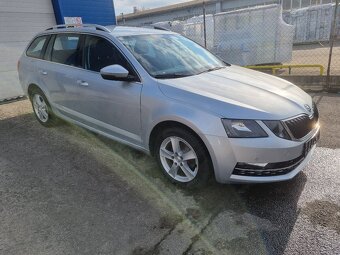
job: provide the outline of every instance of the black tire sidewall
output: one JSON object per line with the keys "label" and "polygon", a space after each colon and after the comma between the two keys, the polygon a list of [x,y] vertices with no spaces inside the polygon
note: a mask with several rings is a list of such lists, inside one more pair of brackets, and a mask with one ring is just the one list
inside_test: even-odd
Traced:
{"label": "black tire sidewall", "polygon": [[[175,128],[169,128],[164,130],[158,134],[155,145],[154,150],[154,154],[156,158],[157,162],[159,166],[162,170],[164,174],[171,182],[180,186],[193,188],[200,187],[206,185],[211,175],[212,171],[211,162],[210,157],[205,146],[201,140],[195,135],[193,133],[181,128]],[[176,136],[184,140],[189,143],[194,150],[198,158],[198,172],[196,176],[192,181],[183,183],[176,180],[171,177],[164,168],[161,162],[160,155],[160,147],[163,141],[167,138],[172,136]]]}

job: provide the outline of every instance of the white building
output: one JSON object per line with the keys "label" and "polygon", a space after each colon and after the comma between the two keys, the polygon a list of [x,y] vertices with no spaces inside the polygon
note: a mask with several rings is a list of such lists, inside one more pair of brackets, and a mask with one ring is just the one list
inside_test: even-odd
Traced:
{"label": "white building", "polygon": [[[139,11],[133,13],[117,15],[118,24],[133,25],[146,25],[163,21],[182,20],[202,14],[202,6],[203,0],[194,0],[192,1],[147,10]],[[315,5],[331,3],[335,3],[335,0],[205,0],[206,12],[207,14],[228,11],[235,9],[243,8],[260,5],[275,4],[282,4],[283,10],[286,11]],[[131,13],[133,10],[131,7]]]}
{"label": "white building", "polygon": [[0,0],[0,75],[1,79],[0,84],[0,99],[11,97],[23,94],[19,85],[18,87],[18,82],[16,66],[20,55],[27,44],[37,32],[56,24],[54,12],[51,1],[41,0]]}
{"label": "white building", "polygon": [[84,23],[92,23],[104,25],[111,25],[115,24],[114,6],[112,0],[103,0],[87,1],[85,5],[83,0],[0,0],[0,92],[0,100],[12,98],[23,94],[17,76],[17,62],[25,47],[35,34],[58,23],[63,25],[65,17],[80,17]]}

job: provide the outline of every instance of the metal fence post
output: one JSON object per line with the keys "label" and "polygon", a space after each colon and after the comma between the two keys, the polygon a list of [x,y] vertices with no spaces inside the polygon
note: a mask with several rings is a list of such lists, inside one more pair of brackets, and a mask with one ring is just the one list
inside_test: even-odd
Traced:
{"label": "metal fence post", "polygon": [[327,89],[330,90],[331,90],[330,77],[332,58],[333,49],[335,37],[336,37],[336,27],[337,15],[337,11],[339,3],[339,0],[336,0],[335,8],[334,13],[334,18],[332,24],[330,39],[330,47],[328,64],[327,73]]}
{"label": "metal fence post", "polygon": [[204,37],[204,47],[207,48],[207,41],[206,26],[206,8],[205,1],[203,0],[203,21]]}

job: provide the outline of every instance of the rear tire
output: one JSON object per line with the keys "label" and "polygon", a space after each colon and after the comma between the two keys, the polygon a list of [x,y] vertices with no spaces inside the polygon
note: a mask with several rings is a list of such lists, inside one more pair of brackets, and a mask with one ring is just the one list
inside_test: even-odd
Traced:
{"label": "rear tire", "polygon": [[182,128],[174,127],[163,130],[156,138],[154,150],[154,154],[159,165],[166,177],[173,183],[183,187],[192,188],[201,187],[206,185],[211,175],[212,166],[210,157],[203,142],[194,134],[191,132]]}
{"label": "rear tire", "polygon": [[57,117],[54,115],[51,107],[45,95],[42,90],[37,87],[33,87],[29,92],[29,96],[33,109],[34,114],[36,118],[39,122],[42,125],[46,127],[51,127],[57,125],[58,121]]}

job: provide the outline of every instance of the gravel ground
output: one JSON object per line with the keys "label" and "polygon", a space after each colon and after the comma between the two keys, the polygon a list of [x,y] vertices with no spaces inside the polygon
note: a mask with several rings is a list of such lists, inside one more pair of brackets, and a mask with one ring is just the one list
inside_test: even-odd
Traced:
{"label": "gravel ground", "polygon": [[212,181],[206,188],[194,191],[182,190],[170,184],[163,176],[152,159],[134,150],[71,125],[63,124],[55,128],[45,129],[35,120],[28,100],[0,105],[0,254],[8,255],[67,254],[264,254],[340,254],[340,112],[340,96],[329,94],[315,94],[313,99],[318,103],[321,114],[322,137],[314,156],[308,167],[294,179],[288,182],[262,185],[221,185]]}

